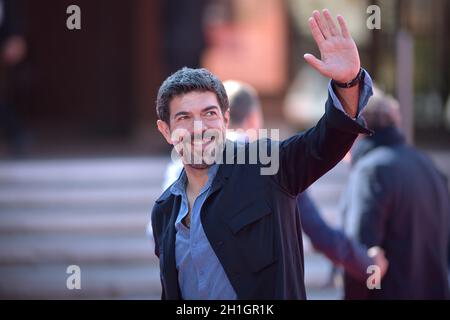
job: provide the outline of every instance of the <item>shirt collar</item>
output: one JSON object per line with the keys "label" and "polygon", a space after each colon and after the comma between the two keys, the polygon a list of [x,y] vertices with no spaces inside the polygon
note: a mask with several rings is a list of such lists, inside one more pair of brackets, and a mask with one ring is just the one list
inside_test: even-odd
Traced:
{"label": "shirt collar", "polygon": [[[177,195],[183,195],[186,189],[187,181],[187,176],[185,170],[183,169],[177,181],[171,186],[170,190],[172,194]],[[203,187],[201,192],[202,192],[210,187],[217,173],[219,166],[218,164],[214,164],[208,168],[208,178],[207,182],[204,187]]]}

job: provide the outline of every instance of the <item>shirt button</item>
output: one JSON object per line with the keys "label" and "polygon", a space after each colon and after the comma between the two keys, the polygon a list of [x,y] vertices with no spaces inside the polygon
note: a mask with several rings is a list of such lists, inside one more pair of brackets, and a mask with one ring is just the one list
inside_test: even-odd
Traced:
{"label": "shirt button", "polygon": [[201,271],[199,272],[200,276],[203,276],[205,274],[203,273],[205,272]]}

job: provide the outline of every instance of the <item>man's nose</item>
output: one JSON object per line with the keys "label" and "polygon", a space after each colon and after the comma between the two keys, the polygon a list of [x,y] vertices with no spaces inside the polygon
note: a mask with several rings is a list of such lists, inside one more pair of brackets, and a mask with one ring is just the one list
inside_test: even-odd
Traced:
{"label": "man's nose", "polygon": [[200,120],[194,120],[193,131],[194,139],[202,139],[203,137],[203,133],[205,130],[205,124]]}

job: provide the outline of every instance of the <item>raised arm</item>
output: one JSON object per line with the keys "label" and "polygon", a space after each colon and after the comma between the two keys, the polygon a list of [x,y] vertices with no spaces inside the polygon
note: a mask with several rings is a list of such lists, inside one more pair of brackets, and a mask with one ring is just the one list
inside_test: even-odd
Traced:
{"label": "raised arm", "polygon": [[[277,183],[289,194],[295,196],[332,168],[341,160],[351,147],[358,134],[371,134],[371,131],[367,129],[363,120],[359,115],[372,93],[372,82],[367,72],[361,69],[358,51],[354,42],[350,35],[342,17],[338,18],[341,28],[340,33],[334,24],[328,11],[324,9],[324,16],[329,19],[323,19],[318,11],[314,11],[313,16],[309,19],[312,34],[321,52],[321,61],[309,54],[305,54],[305,59],[317,70],[322,74],[332,79],[329,89],[329,98],[325,107],[325,115],[321,118],[316,126],[302,134],[298,134],[280,143],[279,148],[279,172],[274,176]],[[340,88],[346,84],[348,88]]]}
{"label": "raised arm", "polygon": [[354,86],[351,86],[353,81],[360,75],[361,65],[358,50],[355,43],[350,34],[344,18],[338,14],[337,19],[339,23],[340,29],[336,26],[330,13],[327,9],[323,9],[323,17],[317,10],[313,12],[313,16],[309,18],[309,24],[312,35],[320,51],[321,56],[321,60],[308,53],[304,55],[305,60],[315,69],[323,75],[333,80],[333,87],[345,111],[350,117],[355,118],[358,113],[359,92],[360,81],[354,81]]}

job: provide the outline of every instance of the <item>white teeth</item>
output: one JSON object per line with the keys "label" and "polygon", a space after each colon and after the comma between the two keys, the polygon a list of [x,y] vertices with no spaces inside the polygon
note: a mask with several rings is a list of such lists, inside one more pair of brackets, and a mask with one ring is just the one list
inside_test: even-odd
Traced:
{"label": "white teeth", "polygon": [[200,140],[194,140],[194,143],[201,144],[199,143],[205,144],[210,142],[214,139],[204,139]]}
{"label": "white teeth", "polygon": [[201,140],[199,141],[193,141],[193,144],[198,145],[202,145],[210,143],[212,140]]}

